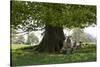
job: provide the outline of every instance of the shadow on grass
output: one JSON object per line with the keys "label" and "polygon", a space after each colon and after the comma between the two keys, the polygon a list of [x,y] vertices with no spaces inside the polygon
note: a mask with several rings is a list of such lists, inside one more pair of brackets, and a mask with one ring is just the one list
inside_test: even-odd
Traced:
{"label": "shadow on grass", "polygon": [[66,55],[60,54],[56,54],[44,53],[40,53],[36,51],[33,50],[38,46],[33,46],[35,47],[31,46],[28,46],[30,47],[19,48],[21,49],[12,50],[12,66],[19,66],[32,65],[36,65],[51,64],[55,64],[68,63],[83,62],[96,61],[96,52],[95,47],[89,48],[77,49],[76,52],[75,50],[73,54],[64,54]]}

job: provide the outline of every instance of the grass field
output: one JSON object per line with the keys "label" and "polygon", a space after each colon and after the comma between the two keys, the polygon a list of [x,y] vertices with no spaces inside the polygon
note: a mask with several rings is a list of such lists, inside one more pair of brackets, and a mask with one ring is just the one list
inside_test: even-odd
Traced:
{"label": "grass field", "polygon": [[28,47],[31,45],[27,45],[19,44],[13,44],[12,46],[11,44],[11,49],[14,49],[12,50],[17,49]]}
{"label": "grass field", "polygon": [[83,62],[96,61],[96,46],[94,45],[89,46],[85,46],[85,48],[75,50],[74,53],[70,54],[55,54],[43,53],[39,53],[33,50],[24,50],[21,48],[29,48],[30,46],[30,48],[33,46],[23,45],[19,45],[17,44],[15,45],[16,44],[12,45],[11,51],[12,53],[11,52],[12,56],[12,65],[15,66],[20,66],[31,65],[50,64],[69,63],[79,62]]}

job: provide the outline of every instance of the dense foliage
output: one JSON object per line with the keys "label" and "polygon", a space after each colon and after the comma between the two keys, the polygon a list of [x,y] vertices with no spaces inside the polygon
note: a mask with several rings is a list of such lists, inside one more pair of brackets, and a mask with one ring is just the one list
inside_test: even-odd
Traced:
{"label": "dense foliage", "polygon": [[45,27],[45,25],[59,26],[64,27],[71,28],[76,27],[80,27],[82,28],[90,25],[94,23],[95,25],[96,23],[96,6],[85,5],[81,5],[67,4],[50,3],[48,3],[34,2],[22,1],[12,1],[11,4],[11,26],[12,28],[16,28],[16,29],[20,28],[24,31],[31,31],[43,28]]}

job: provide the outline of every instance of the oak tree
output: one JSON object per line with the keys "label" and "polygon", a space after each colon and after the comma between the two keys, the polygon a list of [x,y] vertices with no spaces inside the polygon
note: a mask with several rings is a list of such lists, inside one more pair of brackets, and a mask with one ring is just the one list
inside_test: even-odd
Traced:
{"label": "oak tree", "polygon": [[63,28],[67,27],[68,28],[74,28],[76,27],[83,28],[90,25],[94,23],[95,25],[96,23],[96,6],[90,5],[81,5],[67,4],[51,3],[38,2],[22,1],[11,1],[11,28],[19,29],[19,28],[23,30],[24,32],[31,31],[35,31],[43,29],[45,29],[44,36],[42,40],[36,50],[40,51],[41,52],[59,52],[62,46],[63,42],[65,38],[63,31]]}

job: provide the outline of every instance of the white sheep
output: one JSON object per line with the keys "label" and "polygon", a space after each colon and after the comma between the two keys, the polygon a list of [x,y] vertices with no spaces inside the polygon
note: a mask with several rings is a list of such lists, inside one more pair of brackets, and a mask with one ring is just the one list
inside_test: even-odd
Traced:
{"label": "white sheep", "polygon": [[68,53],[72,52],[72,48],[73,48],[74,41],[73,41],[71,36],[67,36],[63,43],[63,46],[60,52],[61,53]]}
{"label": "white sheep", "polygon": [[65,53],[63,54],[68,53],[72,53],[74,49],[75,50],[78,48],[82,48],[82,42],[81,41],[77,42],[77,41],[72,39],[72,36],[67,36],[63,43],[63,46],[60,52],[61,53]]}

